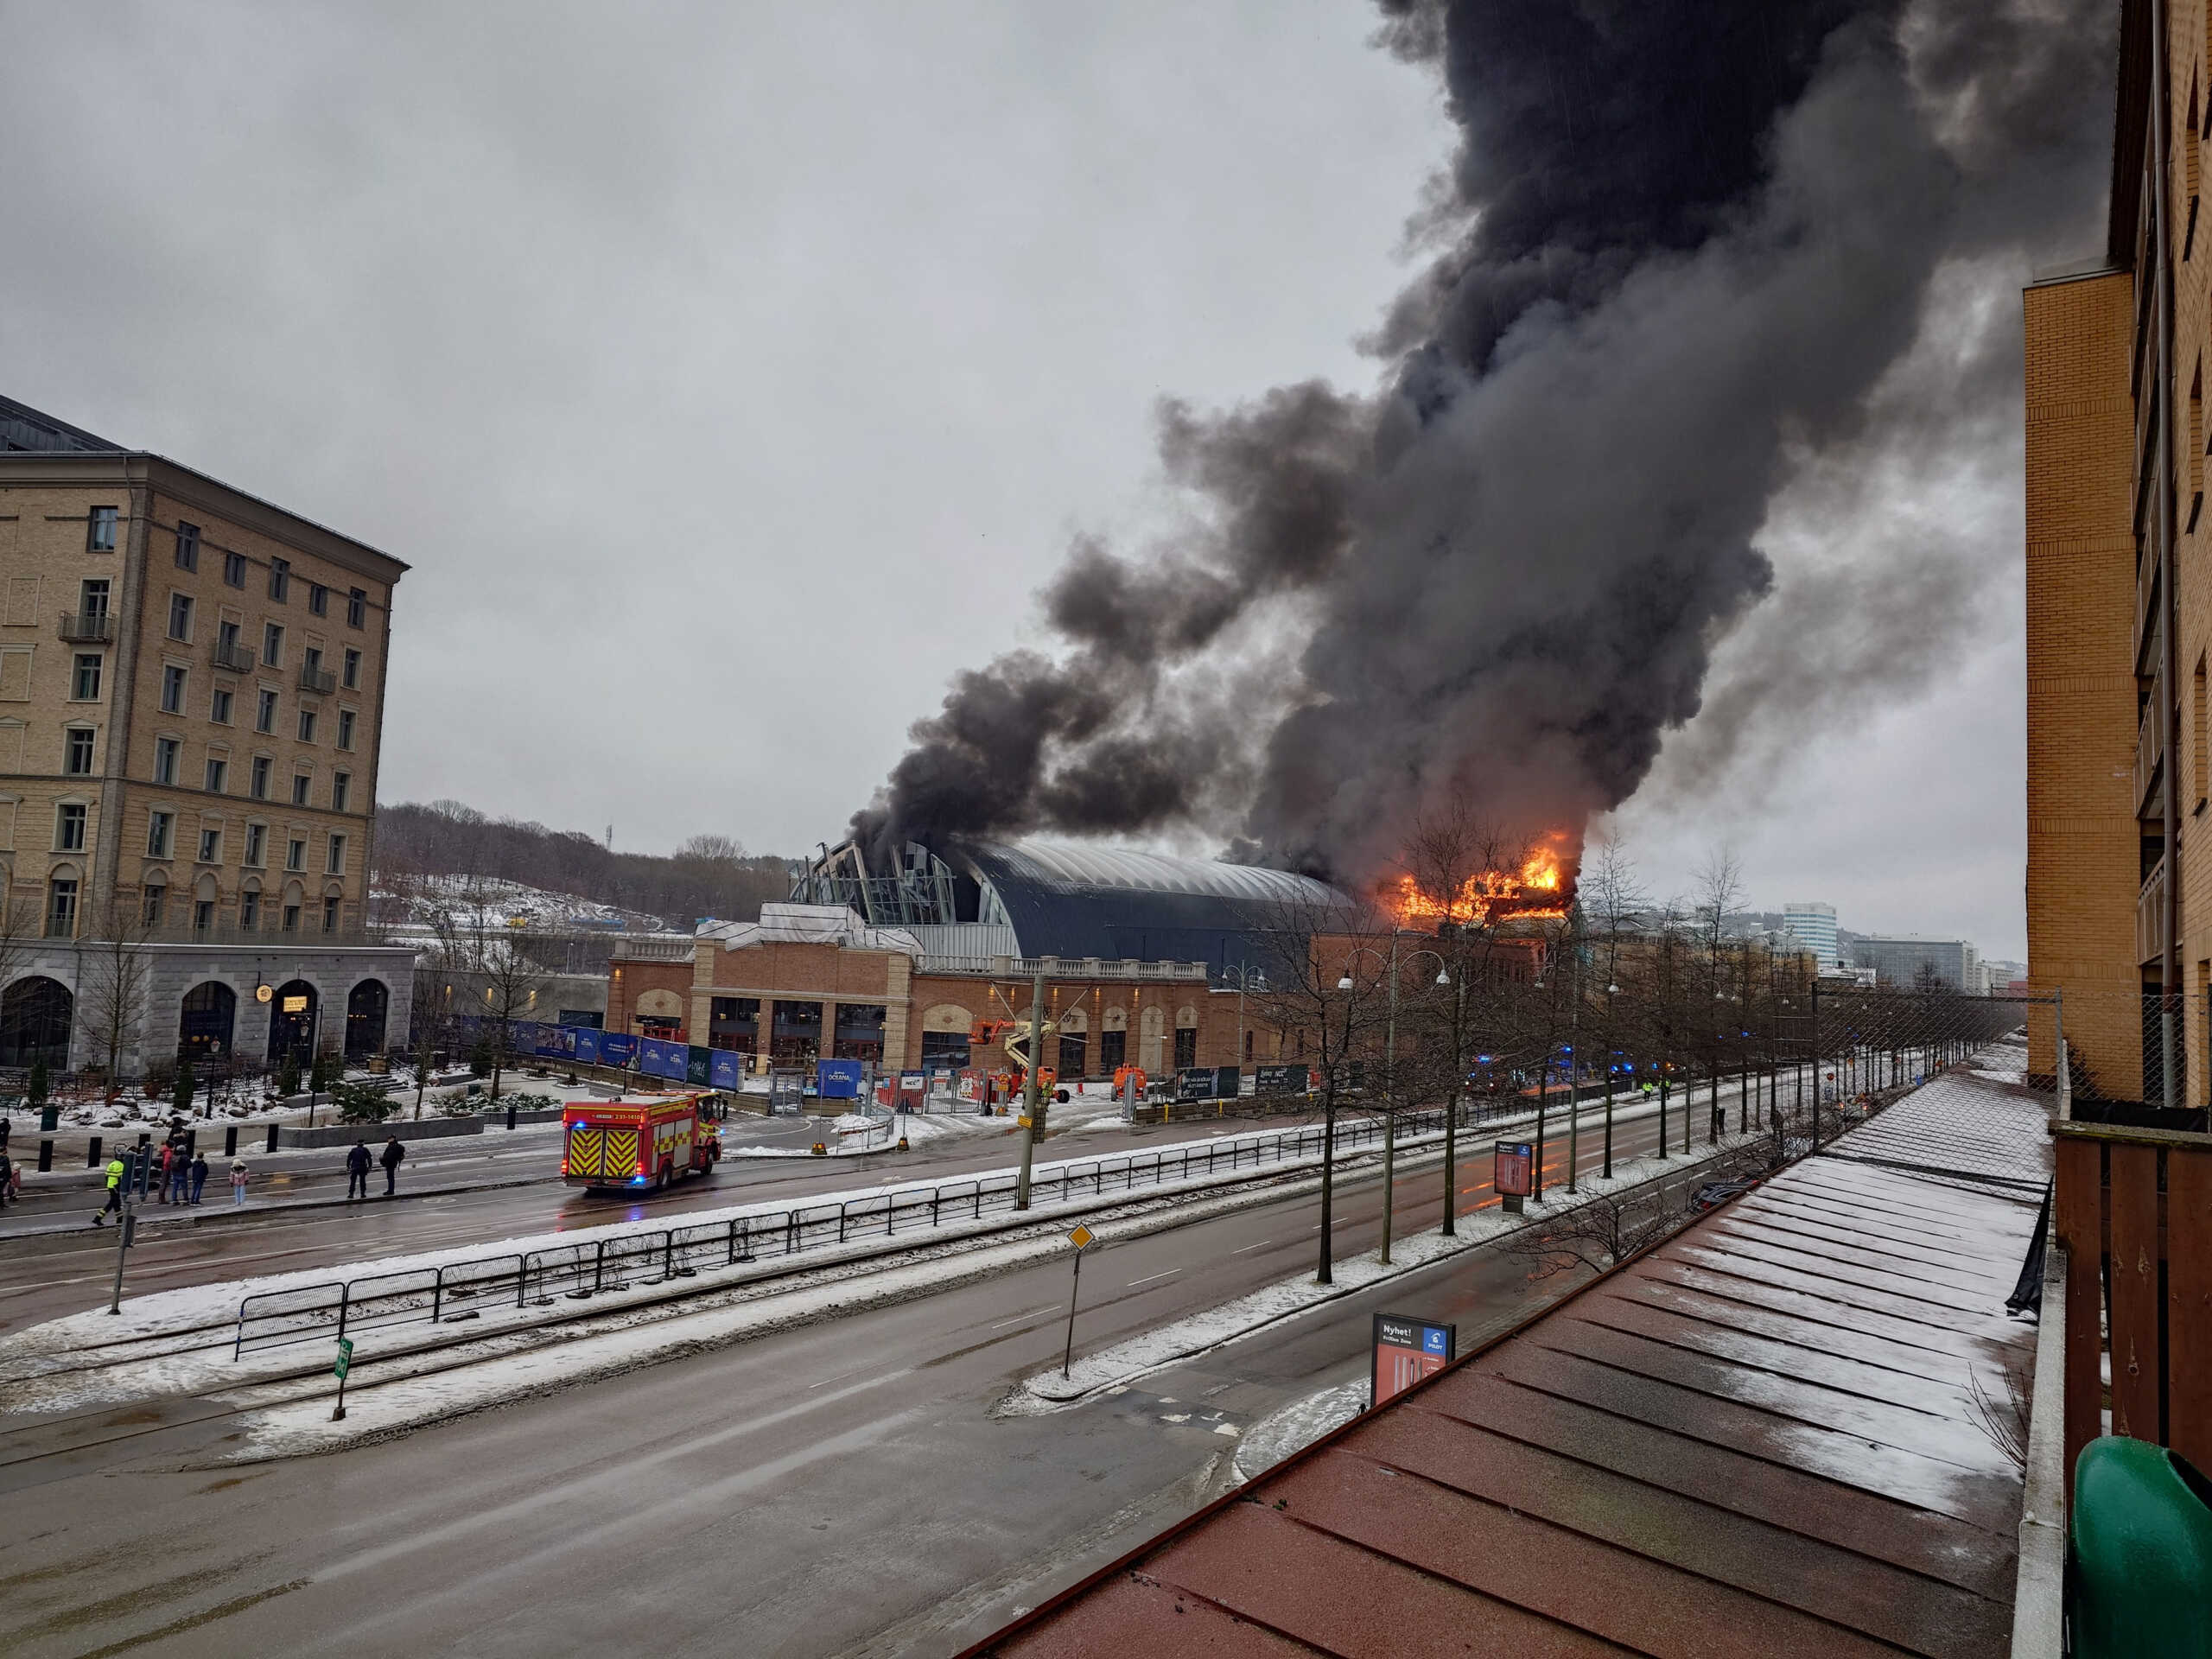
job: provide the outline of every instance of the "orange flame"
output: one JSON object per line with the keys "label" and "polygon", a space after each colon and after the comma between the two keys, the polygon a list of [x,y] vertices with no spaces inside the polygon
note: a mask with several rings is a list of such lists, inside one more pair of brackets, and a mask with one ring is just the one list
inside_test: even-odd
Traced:
{"label": "orange flame", "polygon": [[1410,874],[1402,876],[1390,899],[1401,924],[1452,922],[1465,924],[1488,922],[1495,914],[1531,918],[1560,918],[1567,913],[1563,904],[1545,901],[1560,893],[1563,881],[1561,862],[1554,845],[1565,840],[1562,833],[1555,832],[1515,871],[1487,870],[1470,877],[1448,901],[1426,893]]}

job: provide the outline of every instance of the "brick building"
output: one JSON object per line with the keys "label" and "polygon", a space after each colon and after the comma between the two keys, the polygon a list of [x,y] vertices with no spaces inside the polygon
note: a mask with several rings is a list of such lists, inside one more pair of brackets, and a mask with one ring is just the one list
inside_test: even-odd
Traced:
{"label": "brick building", "polygon": [[[2207,436],[2202,404],[2212,330],[2212,254],[2198,206],[2208,122],[2208,22],[2202,0],[2124,0],[2109,219],[2103,253],[2069,268],[2040,273],[2024,294],[2028,905],[2031,988],[2062,991],[2077,1088],[2111,1098],[2182,1108],[2207,1099],[2206,992],[2212,988],[2212,715],[2206,688],[2212,637],[2212,518],[2202,512]],[[2053,1064],[2049,1027],[2032,1025],[2031,1067],[2046,1072]]]}
{"label": "brick building", "polygon": [[407,567],[385,554],[160,456],[129,448],[0,397],[0,891],[8,900],[10,950],[0,984],[0,1065],[104,1064],[111,1050],[128,1071],[180,1052],[255,1058],[315,1046],[377,1050],[407,1002],[413,953],[367,946],[363,933],[393,588]]}
{"label": "brick building", "polygon": [[607,1029],[675,1038],[797,1067],[823,1058],[855,1058],[899,1069],[938,1065],[995,1068],[1006,1064],[1000,1044],[970,1040],[978,1027],[1027,1015],[1036,971],[1046,972],[1048,1014],[1060,1027],[1046,1058],[1065,1077],[1110,1076],[1117,1065],[1135,1064],[1154,1077],[1189,1065],[1224,1065],[1275,1058],[1273,1034],[1258,1031],[1237,988],[1214,984],[1205,963],[1004,957],[990,962],[931,953],[906,930],[874,926],[840,906],[767,906],[759,924],[703,923],[696,936],[617,940],[608,978]]}

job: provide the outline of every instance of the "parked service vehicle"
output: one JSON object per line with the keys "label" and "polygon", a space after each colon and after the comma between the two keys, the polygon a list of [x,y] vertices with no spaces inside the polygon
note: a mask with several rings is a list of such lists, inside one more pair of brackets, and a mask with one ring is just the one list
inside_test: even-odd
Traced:
{"label": "parked service vehicle", "polygon": [[722,1155],[715,1096],[697,1094],[569,1103],[563,1109],[562,1177],[567,1184],[593,1190],[659,1191],[685,1175],[708,1173]]}

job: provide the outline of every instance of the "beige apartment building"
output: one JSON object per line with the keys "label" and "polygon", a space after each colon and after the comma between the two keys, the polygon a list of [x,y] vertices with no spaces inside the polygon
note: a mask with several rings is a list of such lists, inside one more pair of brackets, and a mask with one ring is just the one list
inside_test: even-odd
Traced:
{"label": "beige apartment building", "polygon": [[[393,588],[407,567],[390,556],[165,458],[117,444],[0,397],[0,887],[10,902],[13,957],[0,967],[0,1065],[105,1064],[110,1052],[139,1067],[175,1052],[253,1059],[311,1048],[381,1049],[392,1013],[404,1016],[412,957],[363,941]],[[119,944],[143,967],[122,973]]]}

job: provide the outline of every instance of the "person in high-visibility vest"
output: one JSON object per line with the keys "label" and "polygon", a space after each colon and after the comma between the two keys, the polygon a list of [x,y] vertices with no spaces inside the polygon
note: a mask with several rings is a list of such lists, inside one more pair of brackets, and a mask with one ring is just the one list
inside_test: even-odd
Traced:
{"label": "person in high-visibility vest", "polygon": [[109,1162],[105,1170],[106,1198],[103,1210],[95,1213],[93,1219],[96,1226],[104,1225],[105,1214],[121,1210],[122,1191],[127,1168],[123,1159],[118,1155]]}

